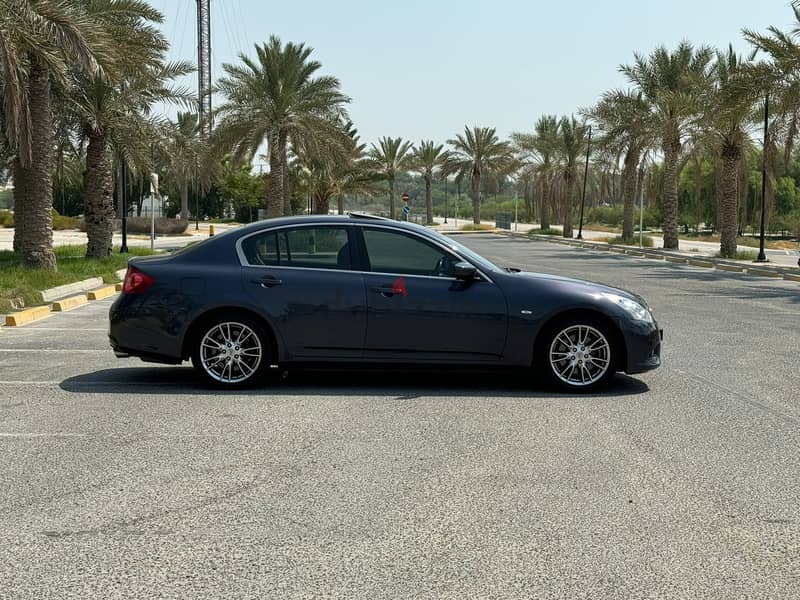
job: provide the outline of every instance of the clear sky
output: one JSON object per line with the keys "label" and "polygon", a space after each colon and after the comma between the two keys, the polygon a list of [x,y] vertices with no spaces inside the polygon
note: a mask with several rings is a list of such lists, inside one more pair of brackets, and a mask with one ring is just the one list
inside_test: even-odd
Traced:
{"label": "clear sky", "polygon": [[[750,51],[739,33],[745,27],[763,31],[771,24],[788,30],[794,19],[788,0],[576,0],[572,2],[531,0],[404,0],[389,3],[382,0],[302,0],[276,2],[268,0],[212,0],[212,79],[220,75],[222,63],[235,61],[239,52],[253,54],[252,45],[276,34],[286,41],[304,42],[314,48],[313,56],[322,63],[324,72],[339,77],[343,91],[352,98],[351,115],[364,140],[371,143],[382,135],[401,136],[416,142],[422,138],[444,141],[467,125],[495,126],[500,136],[531,129],[536,118],[543,113],[567,114],[592,104],[604,90],[626,85],[617,71],[619,64],[631,61],[634,51],[646,53],[659,44],[673,46],[683,39],[722,47],[732,42],[741,53]],[[149,0],[165,14],[164,30],[174,46],[170,57],[196,61],[196,0]]]}

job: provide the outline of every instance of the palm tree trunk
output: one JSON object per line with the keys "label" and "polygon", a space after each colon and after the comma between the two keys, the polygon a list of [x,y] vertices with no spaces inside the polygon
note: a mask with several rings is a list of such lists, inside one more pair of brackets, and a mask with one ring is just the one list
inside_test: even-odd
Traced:
{"label": "palm tree trunk", "polygon": [[283,213],[283,180],[284,172],[282,162],[282,153],[278,147],[278,135],[272,135],[269,140],[269,157],[270,169],[267,200],[267,218],[280,217]]}
{"label": "palm tree trunk", "polygon": [[20,258],[24,241],[24,235],[25,213],[27,206],[27,201],[25,188],[26,178],[26,172],[21,163],[18,157],[13,161],[14,177],[14,190],[13,194],[14,202],[14,227],[13,250]]}
{"label": "palm tree trunk", "polygon": [[574,174],[568,171],[565,175],[565,191],[562,209],[563,213],[563,232],[562,234],[564,238],[573,238],[572,215],[572,203],[574,191]]}
{"label": "palm tree trunk", "polygon": [[474,168],[472,175],[472,189],[473,211],[473,224],[481,224],[480,211],[480,196],[481,174],[480,169]]}
{"label": "palm tree trunk", "polygon": [[322,194],[313,196],[313,214],[324,215],[328,215],[330,208],[330,197],[326,194]]}
{"label": "palm tree trunk", "polygon": [[88,136],[89,141],[86,153],[86,170],[84,174],[84,191],[85,197],[84,210],[87,233],[87,245],[86,256],[92,258],[104,258],[110,256],[112,251],[112,220],[114,213],[113,186],[113,162],[112,157],[105,134],[94,134]]}
{"label": "palm tree trunk", "polygon": [[39,268],[51,271],[56,271],[56,260],[53,251],[52,219],[53,125],[51,102],[51,88],[48,68],[32,57],[29,77],[31,128],[32,145],[30,166],[22,168],[25,192],[23,218],[22,265],[28,268]]}
{"label": "palm tree trunk", "polygon": [[337,197],[337,201],[338,207],[337,205],[339,215],[343,215],[344,213],[344,195],[340,193]]}
{"label": "palm tree trunk", "polygon": [[282,145],[283,151],[282,159],[283,171],[283,216],[291,216],[293,213],[291,199],[291,193],[288,168],[287,143],[285,138]]}
{"label": "palm tree trunk", "polygon": [[639,154],[638,150],[632,147],[628,149],[625,157],[622,174],[623,200],[624,205],[623,218],[623,239],[629,239],[633,238],[633,222],[637,185]]}
{"label": "palm tree trunk", "polygon": [[738,216],[738,178],[739,162],[741,158],[741,147],[736,144],[724,143],[721,154],[722,164],[721,192],[718,196],[718,210],[720,230],[720,253],[723,258],[734,258],[737,250]]}
{"label": "palm tree trunk", "polygon": [[188,180],[183,180],[180,187],[181,201],[181,209],[180,216],[181,220],[189,220],[189,184]]}
{"label": "palm tree trunk", "polygon": [[546,176],[542,180],[541,208],[540,209],[540,226],[542,229],[546,229],[550,228],[550,212],[549,208],[550,200],[550,182],[548,182]]}
{"label": "palm tree trunk", "polygon": [[389,184],[389,207],[390,215],[389,215],[391,219],[396,219],[395,204],[395,176],[390,176],[388,180]]}
{"label": "palm tree trunk", "polygon": [[433,216],[431,186],[432,174],[428,173],[425,176],[425,183],[426,205],[426,224],[431,225],[434,223]]}
{"label": "palm tree trunk", "polygon": [[664,243],[664,249],[679,249],[678,232],[678,170],[679,154],[681,145],[679,141],[672,142],[666,141],[663,146],[664,162],[663,216],[663,222],[662,226]]}

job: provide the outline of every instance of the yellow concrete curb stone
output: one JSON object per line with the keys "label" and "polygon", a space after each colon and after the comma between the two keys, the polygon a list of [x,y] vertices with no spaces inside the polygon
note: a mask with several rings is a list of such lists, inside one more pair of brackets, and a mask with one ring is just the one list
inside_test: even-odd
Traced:
{"label": "yellow concrete curb stone", "polygon": [[764,270],[755,268],[748,268],[747,273],[751,275],[767,277],[775,278],[779,278],[782,276],[780,272],[768,270]]}
{"label": "yellow concrete curb stone", "polygon": [[744,267],[732,265],[715,264],[716,269],[731,272],[738,272],[740,273],[744,271]]}
{"label": "yellow concrete curb stone", "polygon": [[794,281],[796,282],[800,282],[800,275],[791,274],[787,273],[784,273],[783,276],[784,280]]}
{"label": "yellow concrete curb stone", "polygon": [[694,259],[689,259],[688,264],[693,266],[709,268],[713,268],[714,264],[713,262]]}
{"label": "yellow concrete curb stone", "polygon": [[51,313],[49,306],[38,306],[13,313],[6,316],[6,326],[20,326],[49,316]]}
{"label": "yellow concrete curb stone", "polygon": [[115,284],[115,290],[118,292],[122,291],[123,287],[123,285],[122,283],[119,283]]}
{"label": "yellow concrete curb stone", "polygon": [[114,295],[116,292],[115,286],[111,285],[88,292],[88,300],[100,300]]}
{"label": "yellow concrete curb stone", "polygon": [[88,300],[86,295],[78,295],[57,301],[52,304],[52,312],[64,312],[78,307],[87,303]]}

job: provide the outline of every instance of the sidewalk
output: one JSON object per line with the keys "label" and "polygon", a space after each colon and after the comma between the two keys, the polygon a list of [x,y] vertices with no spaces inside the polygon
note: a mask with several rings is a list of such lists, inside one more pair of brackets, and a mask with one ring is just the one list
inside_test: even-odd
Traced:
{"label": "sidewalk", "polygon": [[[719,250],[719,244],[715,243],[680,239],[678,253],[691,257],[713,257]],[[800,248],[796,250],[764,250],[771,265],[783,267],[797,267],[800,256]],[[444,224],[444,219],[436,216],[435,220],[439,225],[436,229],[442,233],[457,231],[465,224],[472,223],[471,219],[459,219],[456,227],[453,217],[449,217],[447,225]],[[594,241],[601,241],[605,238],[617,236],[617,234],[592,230],[583,228],[583,239]],[[526,233],[540,229],[538,224],[511,223],[511,232]],[[652,238],[654,243],[654,248],[663,248],[663,237],[657,234],[645,232],[646,236]],[[737,247],[741,251],[757,253],[759,249],[740,245]],[[482,224],[494,226],[495,221],[482,220]],[[551,225],[555,229],[562,229],[557,225]],[[572,233],[577,236],[577,229]],[[639,237],[637,232],[633,237]]]}

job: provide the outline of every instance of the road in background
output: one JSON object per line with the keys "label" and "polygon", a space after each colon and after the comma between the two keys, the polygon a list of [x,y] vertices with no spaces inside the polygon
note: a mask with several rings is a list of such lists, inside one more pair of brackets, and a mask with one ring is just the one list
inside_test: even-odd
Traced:
{"label": "road in background", "polygon": [[757,598],[794,599],[800,596],[800,407],[797,351],[800,345],[800,285],[523,240],[486,235],[458,238],[501,264],[584,278],[632,289],[648,298],[665,333],[663,368],[635,378],[620,376],[600,395],[564,396],[510,374],[381,372],[292,372],[288,379],[254,391],[221,392],[203,387],[188,367],[158,366],[113,358],[106,337],[108,302],[99,302],[16,330],[3,328],[0,345],[0,596],[12,598],[164,597],[425,599],[430,598]]}

